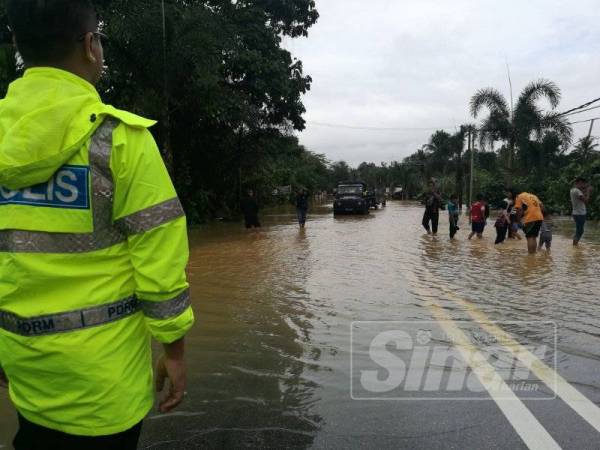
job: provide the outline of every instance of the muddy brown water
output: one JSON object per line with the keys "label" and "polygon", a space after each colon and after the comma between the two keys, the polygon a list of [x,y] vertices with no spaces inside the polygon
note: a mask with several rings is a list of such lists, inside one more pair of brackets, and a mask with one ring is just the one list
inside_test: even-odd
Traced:
{"label": "muddy brown water", "polygon": [[[488,226],[483,240],[466,241],[466,218],[455,242],[447,238],[447,219],[442,212],[439,237],[426,236],[420,226],[422,207],[412,203],[390,202],[386,208],[364,217],[333,218],[330,203],[312,207],[306,229],[298,230],[293,209],[283,208],[271,210],[263,215],[264,229],[249,233],[236,223],[217,223],[192,230],[189,275],[197,323],[188,338],[189,384],[187,399],[175,414],[162,416],[153,411],[144,425],[140,448],[262,447],[325,448],[333,435],[360,430],[360,420],[354,420],[349,392],[350,324],[354,321],[377,320],[433,320],[419,295],[407,295],[412,289],[407,275],[435,298],[440,286],[451,286],[456,295],[467,300],[493,320],[552,320],[558,324],[559,372],[568,379],[598,390],[597,363],[600,356],[600,303],[597,297],[600,287],[600,229],[590,223],[582,246],[576,250],[569,244],[573,226],[569,218],[557,218],[552,252],[527,256],[525,242],[512,241],[494,247],[494,228]],[[4,392],[0,392],[0,448],[8,447],[16,428],[14,412]],[[514,330],[518,337],[552,340],[551,331],[534,327]],[[453,319],[464,320],[464,311],[440,295],[439,303]],[[592,361],[583,372],[573,369],[573,359]],[[393,433],[397,425],[384,422],[380,432]],[[386,416],[386,403],[375,407],[374,415]]]}

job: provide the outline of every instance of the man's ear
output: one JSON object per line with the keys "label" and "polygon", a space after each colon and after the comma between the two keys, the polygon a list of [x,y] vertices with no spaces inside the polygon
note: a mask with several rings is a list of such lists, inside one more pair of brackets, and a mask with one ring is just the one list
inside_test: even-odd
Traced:
{"label": "man's ear", "polygon": [[94,41],[94,34],[90,32],[87,32],[84,39],[84,44],[85,56],[88,61],[92,63],[98,62],[97,61],[93,51]]}

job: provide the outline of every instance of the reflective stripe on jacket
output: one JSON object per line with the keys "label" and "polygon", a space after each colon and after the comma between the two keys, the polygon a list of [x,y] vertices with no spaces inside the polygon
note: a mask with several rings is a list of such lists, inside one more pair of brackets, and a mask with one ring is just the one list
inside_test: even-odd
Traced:
{"label": "reflective stripe on jacket", "polygon": [[12,83],[6,98],[0,102],[0,365],[8,376],[10,397],[20,413],[33,423],[76,435],[107,435],[126,430],[141,420],[153,405],[150,336],[166,343],[180,339],[194,322],[185,273],[188,256],[186,218],[148,127],[154,122],[102,104],[94,88],[79,77],[57,69],[41,68],[28,70],[23,78]]}

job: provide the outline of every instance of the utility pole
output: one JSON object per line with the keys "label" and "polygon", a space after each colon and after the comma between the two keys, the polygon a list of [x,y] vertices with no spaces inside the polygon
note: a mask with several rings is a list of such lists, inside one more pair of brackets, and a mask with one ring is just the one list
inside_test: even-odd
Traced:
{"label": "utility pole", "polygon": [[242,181],[242,166],[243,132],[243,125],[242,125],[238,134],[238,191],[238,202],[241,202],[243,196]]}
{"label": "utility pole", "polygon": [[473,197],[473,193],[474,171],[474,145],[472,145],[472,132],[469,128],[468,135],[468,147],[470,154],[470,174],[469,197],[469,201],[467,207],[467,212],[469,211],[472,203]]}
{"label": "utility pole", "polygon": [[163,117],[164,139],[163,143],[165,164],[172,177],[174,174],[174,159],[171,141],[171,131],[169,87],[167,69],[167,38],[165,4],[164,0],[162,0],[161,5],[162,21],[163,71],[164,106]]}
{"label": "utility pole", "polygon": [[[514,142],[514,125],[515,127],[514,118],[514,101],[512,80],[511,76],[510,67],[507,60],[507,69],[509,85],[510,89],[511,105],[511,115],[510,119],[511,127],[511,138]],[[509,176],[509,184],[512,185],[513,162],[514,158],[514,144],[512,141],[509,145],[509,158],[508,162]]]}
{"label": "utility pole", "polygon": [[588,140],[591,136],[594,124],[596,119],[592,119],[590,125],[590,127],[588,135]]}

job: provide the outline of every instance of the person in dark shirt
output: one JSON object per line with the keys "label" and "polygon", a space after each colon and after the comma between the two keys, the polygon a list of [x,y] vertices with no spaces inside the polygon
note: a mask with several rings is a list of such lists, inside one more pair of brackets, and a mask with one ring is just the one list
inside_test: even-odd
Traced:
{"label": "person in dark shirt", "polygon": [[438,230],[439,216],[439,212],[441,205],[441,196],[433,180],[428,183],[429,190],[424,195],[425,212],[423,218],[422,224],[428,234],[436,235]]}
{"label": "person in dark shirt", "polygon": [[519,232],[520,226],[519,220],[517,220],[517,213],[514,207],[515,199],[515,194],[514,190],[509,189],[507,192],[507,197],[506,201],[508,202],[507,211],[510,221],[508,232],[508,237],[512,239],[516,239],[521,240],[521,236]]}
{"label": "person in dark shirt", "polygon": [[308,208],[308,195],[305,189],[301,189],[296,196],[296,206],[297,216],[300,228],[305,228],[306,219]]}
{"label": "person in dark shirt", "polygon": [[241,201],[240,208],[244,217],[246,229],[257,228],[261,227],[258,217],[259,207],[253,192],[252,190],[249,190],[246,197]]}
{"label": "person in dark shirt", "polygon": [[502,243],[506,240],[507,234],[511,225],[510,221],[510,217],[508,211],[509,206],[507,200],[505,200],[502,205],[501,209],[494,225],[496,229],[497,234],[495,242],[496,245]]}

